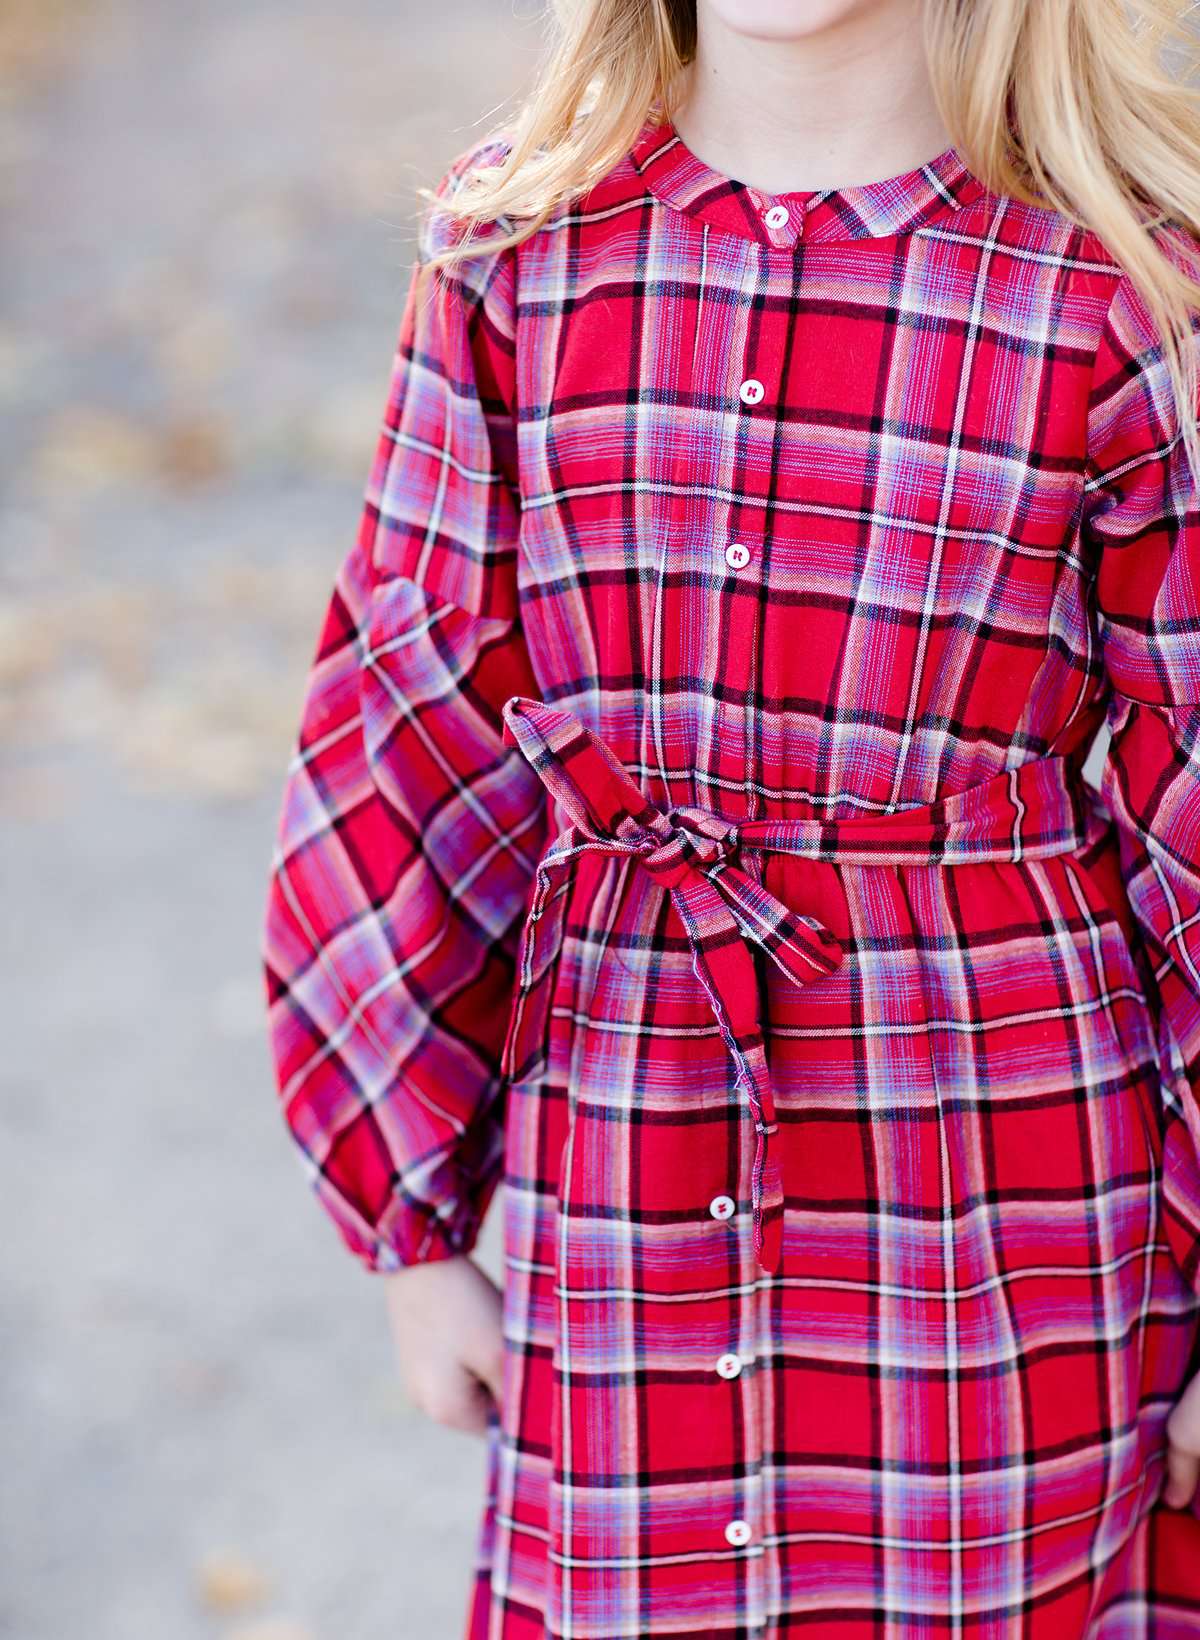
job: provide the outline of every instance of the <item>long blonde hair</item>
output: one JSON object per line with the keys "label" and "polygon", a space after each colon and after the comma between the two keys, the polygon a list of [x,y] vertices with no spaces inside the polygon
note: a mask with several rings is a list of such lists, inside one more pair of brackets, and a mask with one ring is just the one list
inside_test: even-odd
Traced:
{"label": "long blonde hair", "polygon": [[[935,101],[951,140],[989,190],[1037,205],[1049,205],[1097,236],[1137,286],[1157,327],[1172,386],[1179,429],[1194,473],[1200,475],[1196,357],[1190,339],[1200,298],[1200,101],[1190,82],[1200,61],[1200,42],[1184,20],[1182,0],[920,0],[924,41]],[[650,113],[673,118],[697,41],[696,0],[550,0],[550,39],[532,90],[513,118],[490,133],[505,139],[504,163],[478,167],[453,194],[436,201],[462,229],[426,265],[447,267],[473,251],[478,228],[487,222],[491,251],[519,243],[622,160]],[[435,192],[419,187],[418,194],[432,205]]]}

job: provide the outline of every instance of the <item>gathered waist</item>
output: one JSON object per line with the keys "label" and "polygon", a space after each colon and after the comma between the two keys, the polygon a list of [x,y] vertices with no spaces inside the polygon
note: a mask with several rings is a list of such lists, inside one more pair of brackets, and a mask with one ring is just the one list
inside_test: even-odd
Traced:
{"label": "gathered waist", "polygon": [[993,774],[972,785],[917,805],[850,817],[733,819],[701,806],[682,804],[660,808],[644,793],[606,743],[571,711],[526,697],[514,695],[503,705],[504,740],[518,747],[581,837],[610,841],[616,849],[637,851],[678,838],[704,861],[729,856],[741,849],[767,850],[838,862],[946,863],[1041,858],[1079,849],[1086,843],[1101,812],[1099,795],[1079,777],[1076,765],[1062,754],[1045,754]]}

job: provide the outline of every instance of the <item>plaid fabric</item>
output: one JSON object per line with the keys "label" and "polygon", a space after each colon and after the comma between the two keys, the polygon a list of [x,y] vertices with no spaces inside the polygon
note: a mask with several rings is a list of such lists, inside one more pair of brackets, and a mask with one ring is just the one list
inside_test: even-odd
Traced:
{"label": "plaid fabric", "polygon": [[[317,1194],[351,1251],[373,1272],[468,1250],[503,1179],[506,1361],[466,1630],[472,1640],[962,1635],[1127,1640],[1200,1633],[1200,1512],[1159,1505],[1166,1416],[1200,1358],[1200,503],[1171,419],[1169,379],[1145,304],[1097,239],[1053,212],[992,195],[951,150],[898,177],[836,190],[770,196],[717,172],[653,117],[621,164],[515,250],[480,246],[443,286],[423,264],[455,228],[435,209],[424,223],[357,539],[340,567],[319,637],[281,809],[262,946],[281,1112]],[[462,151],[440,181],[444,196],[505,149],[501,138]],[[1098,792],[1079,770],[1105,719],[1113,738]]]}

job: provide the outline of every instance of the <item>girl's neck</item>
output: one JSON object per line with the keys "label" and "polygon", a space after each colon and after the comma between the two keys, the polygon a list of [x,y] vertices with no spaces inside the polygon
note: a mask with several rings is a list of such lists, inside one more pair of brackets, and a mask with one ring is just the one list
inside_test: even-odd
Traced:
{"label": "girl's neck", "polygon": [[[770,0],[743,3],[738,27],[728,20],[736,0],[698,0],[698,50],[685,72],[675,123],[684,143],[715,169],[771,193],[847,186],[875,180],[913,168],[948,146],[951,140],[934,103],[922,45],[915,0],[826,1],[825,10],[838,13],[831,22],[784,27],[780,14],[795,8]],[[751,11],[763,11],[774,27],[751,34],[741,19]]]}

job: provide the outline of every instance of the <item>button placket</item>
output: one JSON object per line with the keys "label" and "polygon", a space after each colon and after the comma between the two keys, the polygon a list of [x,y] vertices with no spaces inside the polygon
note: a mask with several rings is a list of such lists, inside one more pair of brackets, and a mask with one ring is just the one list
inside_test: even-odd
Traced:
{"label": "button placket", "polygon": [[[756,582],[763,571],[764,531],[769,527],[775,486],[765,493],[758,476],[773,458],[793,351],[786,345],[789,308],[785,302],[765,300],[761,306],[752,303],[742,331],[725,362],[728,412],[722,427],[721,469],[729,478],[728,506],[712,554],[722,553],[727,580],[720,601],[723,645],[732,666],[717,705],[723,719],[742,689],[753,700],[757,674],[762,600]],[[765,1456],[766,1410],[762,1375],[746,1368],[770,1348],[771,1282],[760,1280],[751,1243],[749,1206],[753,1147],[742,1145],[734,1194],[711,1199],[708,1213],[737,1233],[737,1262],[745,1283],[721,1353],[710,1358],[713,1391],[736,1397],[737,1431],[728,1457],[741,1478],[738,1493],[727,1501],[728,1517],[718,1527],[743,1586],[744,1618],[751,1633],[770,1627],[767,1614],[778,1606],[781,1577],[775,1552],[769,1546],[777,1505]],[[747,248],[747,287],[756,295],[783,297],[799,276],[789,248],[798,247],[803,213],[788,201],[786,221],[768,215],[784,202],[766,197],[761,202],[762,243]],[[718,726],[723,746],[753,737],[752,714],[747,711]],[[753,875],[761,869],[761,857],[752,850],[744,862]],[[747,805],[755,818],[757,799],[751,787]],[[745,767],[753,767],[755,751],[747,745]]]}

